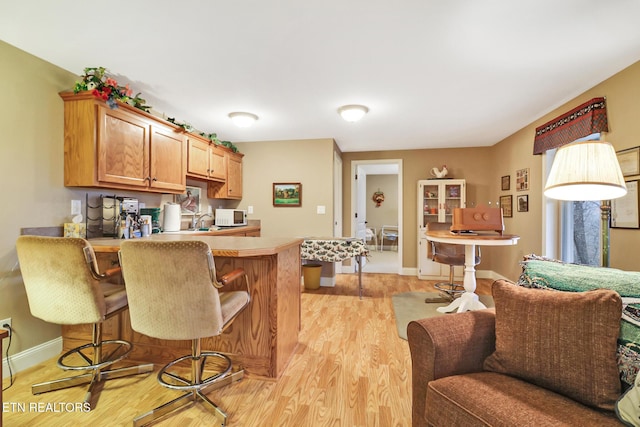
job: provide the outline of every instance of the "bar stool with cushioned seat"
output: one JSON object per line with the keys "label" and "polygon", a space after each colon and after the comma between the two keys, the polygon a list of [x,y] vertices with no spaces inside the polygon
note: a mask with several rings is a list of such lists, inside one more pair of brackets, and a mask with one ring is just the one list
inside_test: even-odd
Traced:
{"label": "bar stool with cushioned seat", "polygon": [[31,313],[35,317],[51,323],[71,325],[92,324],[92,342],[66,352],[57,360],[57,365],[64,370],[89,371],[75,376],[32,385],[32,394],[38,394],[90,383],[84,402],[93,407],[98,397],[98,385],[101,381],[154,371],[153,363],[116,369],[105,369],[127,357],[132,348],[131,343],[123,340],[102,340],[102,327],[103,321],[127,308],[127,296],[124,286],[106,282],[107,278],[119,273],[119,267],[103,273],[99,273],[93,249],[86,240],[77,238],[30,236],[19,236],[16,246],[21,272]]}
{"label": "bar stool with cushioned seat", "polygon": [[[450,268],[449,275],[449,281],[437,283],[434,286],[452,300],[464,293],[464,289],[463,285],[454,283],[454,266],[465,266],[465,245],[461,245],[429,241],[428,252],[427,256],[434,261],[443,264],[448,264]],[[426,225],[426,231],[441,230],[450,230],[451,223],[428,222]],[[477,246],[477,253],[474,259],[474,265],[478,265],[481,259],[480,248],[481,247]]]}
{"label": "bar stool with cushioned seat", "polygon": [[[192,352],[165,365],[158,373],[158,382],[165,387],[186,392],[181,396],[134,419],[134,426],[146,425],[191,402],[199,401],[213,410],[216,416],[224,427],[227,419],[227,414],[205,396],[204,392],[226,385],[243,377],[243,371],[231,372],[231,359],[220,352],[201,352],[201,338],[219,336],[250,302],[249,284],[243,269],[236,269],[218,278],[210,247],[203,241],[123,241],[119,254],[122,270],[129,298],[129,307],[132,329],[144,335],[163,340],[190,340]],[[247,291],[218,291],[224,286],[243,276]],[[191,378],[185,378],[180,370],[183,361],[190,362]],[[203,372],[217,362],[214,375],[203,379]]]}

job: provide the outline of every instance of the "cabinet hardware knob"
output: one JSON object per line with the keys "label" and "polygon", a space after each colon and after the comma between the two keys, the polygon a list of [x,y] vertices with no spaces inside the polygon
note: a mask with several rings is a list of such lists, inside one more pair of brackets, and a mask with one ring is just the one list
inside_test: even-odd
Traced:
{"label": "cabinet hardware knob", "polygon": [[154,182],[158,180],[155,176],[152,180],[153,182],[154,180]]}
{"label": "cabinet hardware knob", "polygon": [[145,176],[144,181],[149,181],[152,179],[150,177],[146,177]]}

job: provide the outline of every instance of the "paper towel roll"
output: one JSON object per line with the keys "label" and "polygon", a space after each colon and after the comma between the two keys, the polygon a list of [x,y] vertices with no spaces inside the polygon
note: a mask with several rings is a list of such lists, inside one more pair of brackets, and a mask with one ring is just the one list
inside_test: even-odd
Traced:
{"label": "paper towel roll", "polygon": [[181,226],[181,208],[180,204],[174,203],[166,203],[164,206],[163,231],[168,232],[172,232],[179,231]]}

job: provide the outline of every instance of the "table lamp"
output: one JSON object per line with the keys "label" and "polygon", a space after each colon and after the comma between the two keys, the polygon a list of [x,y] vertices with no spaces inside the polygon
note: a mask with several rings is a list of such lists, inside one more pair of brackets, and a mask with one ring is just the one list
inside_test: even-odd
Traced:
{"label": "table lamp", "polygon": [[609,251],[610,215],[611,207],[610,200],[624,196],[627,192],[626,186],[614,148],[610,143],[603,141],[583,141],[567,144],[559,148],[555,156],[547,181],[544,192],[545,196],[554,199],[569,201],[590,201],[601,200],[602,222],[601,238],[602,242],[602,263],[603,267],[609,267]]}

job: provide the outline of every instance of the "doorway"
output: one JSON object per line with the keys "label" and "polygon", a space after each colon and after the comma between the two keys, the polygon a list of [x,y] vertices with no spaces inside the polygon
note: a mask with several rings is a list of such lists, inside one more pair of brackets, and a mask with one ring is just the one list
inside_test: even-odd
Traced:
{"label": "doorway", "polygon": [[[365,239],[369,245],[370,254],[367,263],[363,265],[363,272],[401,274],[402,268],[403,205],[402,200],[402,159],[385,159],[381,160],[352,161],[352,200],[351,204],[352,220],[352,236]],[[373,194],[379,191],[388,193],[378,207],[373,200]],[[389,239],[390,234],[394,234],[393,226],[397,227],[394,238]],[[385,236],[382,235],[384,226]],[[372,233],[376,235],[372,240]]]}

